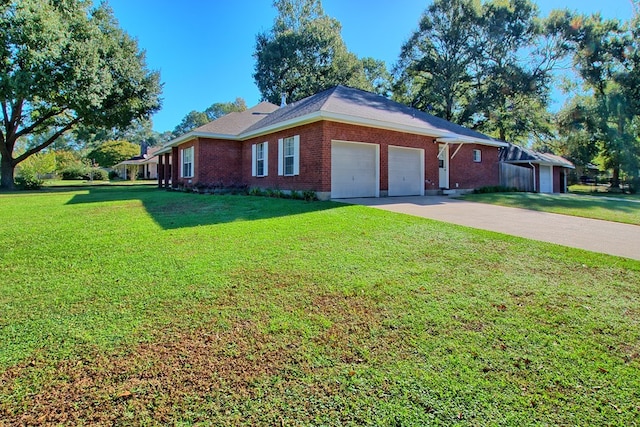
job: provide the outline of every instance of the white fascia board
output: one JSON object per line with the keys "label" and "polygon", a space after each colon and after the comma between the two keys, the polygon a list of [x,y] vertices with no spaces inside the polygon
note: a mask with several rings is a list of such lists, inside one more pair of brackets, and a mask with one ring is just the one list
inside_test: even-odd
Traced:
{"label": "white fascia board", "polygon": [[498,141],[488,140],[484,139],[465,136],[454,134],[448,134],[447,136],[437,139],[438,142],[465,144],[465,143],[483,145],[497,147],[507,147],[509,143]]}

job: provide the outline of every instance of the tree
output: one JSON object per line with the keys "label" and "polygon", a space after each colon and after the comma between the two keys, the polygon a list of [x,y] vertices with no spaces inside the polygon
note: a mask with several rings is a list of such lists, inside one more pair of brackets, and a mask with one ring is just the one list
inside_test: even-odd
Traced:
{"label": "tree", "polygon": [[566,55],[566,49],[556,27],[548,22],[539,20],[536,6],[530,0],[489,1],[481,4],[479,0],[436,0],[423,14],[418,28],[403,46],[395,72],[394,97],[400,101],[457,123],[471,127],[505,140],[528,140],[532,134],[548,132],[550,118],[546,113],[552,71],[559,59]]}
{"label": "tree", "polygon": [[137,145],[127,141],[121,140],[116,140],[114,141],[108,141],[102,144],[97,148],[88,153],[86,157],[90,160],[92,164],[96,164],[102,167],[111,167],[118,163],[140,154],[140,147]]}
{"label": "tree", "polygon": [[[136,42],[119,28],[112,12],[105,3],[93,9],[90,2],[75,0],[56,1],[30,0],[15,0],[0,2],[0,105],[2,112],[0,131],[1,188],[13,188],[15,166],[49,146],[66,133],[82,125],[102,128],[125,127],[135,119],[146,118],[159,109],[161,86],[158,73],[147,70],[144,52],[140,51]],[[14,152],[17,141],[29,135],[46,135],[48,136],[17,156]]]}
{"label": "tree", "polygon": [[246,110],[247,108],[245,100],[243,98],[238,97],[235,101],[231,102],[221,103],[214,103],[204,111],[209,121],[212,121],[223,116],[232,112],[241,112]]}
{"label": "tree", "polygon": [[[280,104],[283,94],[288,102],[293,102],[340,84],[372,91],[381,84],[376,82],[383,74],[379,63],[368,61],[364,62],[347,50],[341,36],[341,25],[338,21],[325,15],[320,0],[274,0],[274,5],[277,9],[278,13],[271,31],[257,34],[254,56],[256,60],[254,79],[264,99],[273,103]],[[364,67],[374,80],[370,81]]]}
{"label": "tree", "polygon": [[241,112],[247,110],[245,99],[238,97],[234,102],[214,103],[202,112],[194,110],[188,113],[176,127],[173,132],[172,137],[174,138],[187,133],[198,127],[199,127],[232,112]]}
{"label": "tree", "polygon": [[[640,99],[637,85],[638,81],[638,60],[637,21],[635,20],[625,25],[617,20],[603,20],[600,15],[584,16],[573,16],[566,30],[566,36],[573,44],[574,49],[573,64],[582,82],[582,95],[568,107],[572,120],[568,123],[573,126],[581,125],[588,126],[591,137],[588,144],[597,146],[606,168],[612,170],[611,188],[619,189],[621,173],[626,173],[633,178],[638,177],[638,161],[640,154],[639,129]],[[579,114],[586,105],[590,114]]]}
{"label": "tree", "polygon": [[182,120],[175,128],[173,132],[174,138],[187,133],[194,129],[203,125],[210,121],[208,118],[206,113],[192,110]]}
{"label": "tree", "polygon": [[402,46],[399,61],[395,68],[396,80],[394,87],[395,98],[399,101],[457,123],[466,123],[470,115],[472,92],[472,66],[479,53],[477,29],[480,17],[480,2],[471,0],[437,0],[427,8],[421,18],[418,30],[414,32],[406,43]]}

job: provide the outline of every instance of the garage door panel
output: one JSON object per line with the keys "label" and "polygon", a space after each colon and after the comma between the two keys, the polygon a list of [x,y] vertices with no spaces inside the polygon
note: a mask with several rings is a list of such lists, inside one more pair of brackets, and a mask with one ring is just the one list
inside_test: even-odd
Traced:
{"label": "garage door panel", "polygon": [[541,166],[539,171],[540,177],[540,187],[539,191],[542,193],[553,193],[553,170],[551,166]]}
{"label": "garage door panel", "polygon": [[333,141],[332,146],[331,171],[331,198],[365,197],[376,197],[378,192],[378,164],[379,158],[377,146],[372,144],[337,142]]}
{"label": "garage door panel", "polygon": [[388,152],[388,192],[389,196],[399,196],[424,195],[424,150],[401,147],[396,147],[390,146]]}

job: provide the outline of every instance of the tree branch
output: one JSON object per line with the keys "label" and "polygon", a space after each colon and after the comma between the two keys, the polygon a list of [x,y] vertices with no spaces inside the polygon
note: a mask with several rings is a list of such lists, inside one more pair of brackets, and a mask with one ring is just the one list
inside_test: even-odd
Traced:
{"label": "tree branch", "polygon": [[46,114],[41,117],[29,126],[24,128],[15,134],[15,138],[17,139],[25,135],[32,133],[32,131],[42,124],[47,120],[63,113],[67,108],[60,108],[62,109],[52,110]]}
{"label": "tree branch", "polygon": [[59,137],[69,130],[74,126],[82,120],[79,117],[72,120],[41,144],[28,150],[24,153],[15,159],[15,165],[21,162],[30,156],[39,152],[50,145]]}

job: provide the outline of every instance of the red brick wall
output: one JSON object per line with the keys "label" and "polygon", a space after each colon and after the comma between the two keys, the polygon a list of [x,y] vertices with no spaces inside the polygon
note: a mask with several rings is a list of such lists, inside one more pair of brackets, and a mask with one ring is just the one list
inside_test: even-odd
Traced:
{"label": "red brick wall", "polygon": [[220,185],[226,187],[239,185],[243,184],[241,166],[242,168],[242,143],[237,141],[219,140],[204,138],[199,138],[196,159],[197,159],[196,170],[196,174],[197,182],[209,185]]}
{"label": "red brick wall", "polygon": [[[499,185],[499,175],[498,148],[473,144],[464,144],[450,161],[450,180],[449,184],[451,189],[473,189],[485,186],[494,186]],[[473,162],[473,150],[477,149],[481,151],[481,162]],[[450,157],[458,150],[458,145],[450,145]]]}
{"label": "red brick wall", "polygon": [[[323,126],[321,122],[300,126],[260,137],[253,138],[242,143],[242,180],[251,187],[270,188],[274,189],[304,191],[305,190],[324,191],[323,176],[323,165],[324,161],[323,146]],[[300,135],[300,153],[299,176],[278,176],[278,139],[290,137]],[[252,144],[268,142],[268,175],[264,177],[252,177]]]}
{"label": "red brick wall", "polygon": [[[438,190],[438,144],[434,143],[434,138],[400,132],[332,122],[324,122],[325,131],[324,140],[326,162],[330,167],[331,161],[331,141],[335,140],[356,142],[375,143],[380,145],[380,191],[388,191],[388,145],[425,149],[425,190]],[[331,175],[326,176],[326,191],[330,191]]]}

